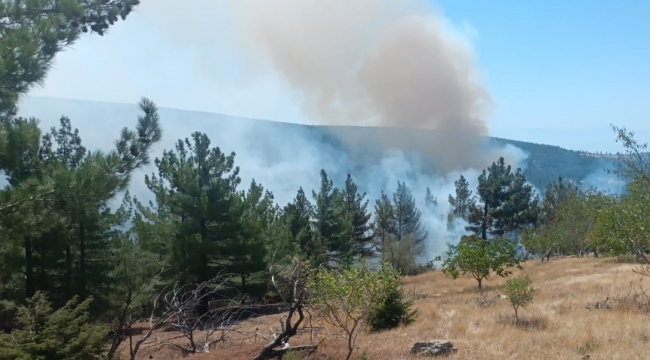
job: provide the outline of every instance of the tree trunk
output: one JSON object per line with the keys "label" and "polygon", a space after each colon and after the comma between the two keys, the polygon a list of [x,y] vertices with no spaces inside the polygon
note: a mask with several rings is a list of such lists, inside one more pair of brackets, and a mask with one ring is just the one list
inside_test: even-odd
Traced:
{"label": "tree trunk", "polygon": [[482,239],[485,241],[487,241],[487,222],[489,209],[488,207],[487,200],[484,206],[484,212],[482,222],[482,230],[481,228],[482,234]]}
{"label": "tree trunk", "polygon": [[514,308],[515,312],[516,323],[518,324],[518,310],[516,307]]}
{"label": "tree trunk", "polygon": [[86,259],[85,257],[86,253],[85,234],[85,230],[84,223],[80,221],[79,226],[79,277],[78,294],[81,301],[85,300],[87,295],[86,294]]}
{"label": "tree trunk", "polygon": [[66,294],[66,298],[70,298],[73,296],[72,275],[72,260],[71,247],[68,245],[65,252],[65,266],[64,283]]}
{"label": "tree trunk", "polygon": [[478,285],[478,289],[481,290],[482,288],[482,279],[477,279]]}
{"label": "tree trunk", "polygon": [[33,252],[31,239],[29,237],[25,237],[24,241],[25,255],[25,294],[26,298],[30,298],[34,296],[35,292],[34,275]]}

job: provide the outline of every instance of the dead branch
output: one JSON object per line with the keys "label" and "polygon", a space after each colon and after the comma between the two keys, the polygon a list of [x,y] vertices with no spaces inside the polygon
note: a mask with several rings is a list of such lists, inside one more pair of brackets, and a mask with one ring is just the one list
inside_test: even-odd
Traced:
{"label": "dead branch", "polygon": [[[288,313],[281,324],[281,331],[274,334],[273,340],[266,344],[261,350],[252,360],[262,360],[282,357],[287,351],[308,350],[315,350],[318,345],[308,345],[291,347],[288,340],[293,336],[297,335],[301,324],[305,318],[303,311],[307,294],[300,280],[300,262],[295,266],[290,278],[290,286],[291,292],[288,299],[283,297],[284,302],[288,307]],[[276,282],[275,275],[272,275],[271,279],[273,285],[282,297],[282,295]],[[297,320],[293,320],[297,315]]]}
{"label": "dead branch", "polygon": [[[165,294],[163,303],[164,311],[167,316],[166,324],[183,335],[188,342],[186,346],[180,345],[168,339],[158,338],[159,343],[166,344],[183,349],[186,353],[193,354],[199,352],[209,352],[211,344],[221,341],[225,341],[228,333],[233,330],[236,324],[240,321],[246,307],[241,305],[245,299],[244,295],[231,296],[234,289],[226,284],[227,275],[221,274],[212,279],[197,285],[189,284],[175,288]],[[196,339],[196,331],[202,332],[201,339]],[[214,333],[219,333],[218,338],[213,338]]]}
{"label": "dead branch", "polygon": [[[112,336],[111,345],[106,357],[109,360],[113,359],[120,344],[128,337],[129,339],[129,347],[131,359],[134,359],[138,350],[134,348],[132,339],[133,335],[133,304],[140,295],[165,271],[164,267],[138,289],[135,289],[131,286],[125,262],[124,266],[127,277],[126,285],[127,291],[122,308],[118,317],[115,322],[111,324],[111,330]],[[153,318],[153,312],[150,317],[150,331],[147,332],[143,342],[151,335]]]}

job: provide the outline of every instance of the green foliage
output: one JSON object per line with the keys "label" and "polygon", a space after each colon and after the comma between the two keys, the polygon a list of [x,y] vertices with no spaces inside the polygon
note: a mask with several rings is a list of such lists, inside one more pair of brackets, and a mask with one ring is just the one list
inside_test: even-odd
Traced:
{"label": "green foliage", "polygon": [[647,192],[631,185],[629,194],[624,195],[617,199],[613,198],[599,211],[596,225],[591,237],[593,241],[601,246],[609,253],[613,255],[635,254],[643,258],[646,263],[650,263],[646,254],[650,247],[650,236],[647,230],[650,225],[650,198]]}
{"label": "green foliage", "polygon": [[609,254],[617,255],[634,254],[650,265],[650,260],[647,255],[650,250],[650,236],[647,230],[650,226],[650,157],[646,151],[648,144],[643,144],[634,139],[634,133],[628,131],[624,128],[612,127],[617,134],[617,142],[621,142],[625,149],[625,154],[618,154],[622,165],[616,172],[622,179],[628,181],[627,192],[619,197],[609,197],[605,199],[597,214],[597,222],[594,230],[591,235],[592,241],[602,247]]}
{"label": "green foliage", "polygon": [[72,44],[78,39],[81,33],[90,31],[101,35],[118,20],[118,16],[125,19],[140,0],[25,0],[23,1],[0,1],[0,68],[0,118],[14,115],[18,96],[25,94],[35,85],[42,83],[56,54]]}
{"label": "green foliage", "polygon": [[370,358],[364,350],[361,355],[356,359],[358,360],[370,360]]}
{"label": "green foliage", "polygon": [[411,309],[414,300],[407,300],[404,296],[403,290],[398,283],[390,283],[385,295],[384,301],[380,303],[369,313],[367,321],[370,331],[376,332],[395,328],[401,325],[410,325],[416,320],[417,314],[417,310]]}
{"label": "green foliage", "polygon": [[503,156],[482,172],[478,179],[478,184],[476,192],[476,201],[471,201],[468,206],[469,210],[468,221],[470,225],[465,228],[487,241],[489,236],[504,236],[507,232],[516,236],[521,229],[536,224],[539,210],[539,199],[533,195],[532,186],[526,182],[526,178],[520,168],[513,173],[510,165],[506,165]]}
{"label": "green foliage", "polygon": [[19,307],[16,317],[17,327],[11,334],[0,334],[0,360],[30,360],[34,359],[51,360],[94,360],[101,354],[105,343],[106,327],[90,324],[88,311],[92,298],[87,299],[79,303],[75,296],[61,308],[53,310],[46,294],[38,291],[32,298],[27,300],[27,305]]}
{"label": "green foliage", "polygon": [[515,318],[518,323],[518,311],[519,307],[525,308],[530,303],[533,301],[535,290],[532,286],[532,281],[530,277],[526,272],[516,277],[507,280],[505,286],[505,293],[515,312]]}
{"label": "green foliage", "polygon": [[471,191],[469,187],[469,183],[466,178],[462,175],[460,175],[460,178],[454,182],[455,188],[455,196],[450,194],[448,200],[451,206],[450,213],[451,217],[457,217],[465,219],[468,219],[469,213],[469,207],[471,203],[472,189]]}
{"label": "green foliage", "polygon": [[554,253],[559,253],[567,255],[576,255],[580,258],[590,251],[597,252],[599,248],[606,247],[604,243],[599,244],[594,240],[593,233],[596,228],[598,216],[608,205],[612,200],[610,196],[591,189],[583,191],[573,191],[564,195],[561,201],[556,202],[545,215],[545,222],[541,227],[534,229],[526,229],[522,235],[522,242],[529,252],[548,258]]}
{"label": "green foliage", "polygon": [[348,174],[341,196],[342,213],[344,221],[348,223],[348,232],[346,235],[352,243],[352,254],[355,259],[364,259],[373,257],[376,255],[374,239],[374,235],[371,233],[369,221],[371,216],[367,209],[369,201],[365,199],[366,193],[360,193],[350,174]]}
{"label": "green foliage", "polygon": [[392,203],[384,192],[375,204],[375,220],[372,227],[382,252],[382,261],[387,262],[405,276],[413,274],[418,270],[418,258],[425,252],[425,241],[428,235],[422,228],[420,220],[421,213],[416,206],[414,197],[406,184],[398,181],[398,187],[392,198]]}
{"label": "green foliage", "polygon": [[328,270],[324,268],[320,268],[312,272],[309,277],[308,286],[310,297],[309,304],[325,322],[345,333],[348,338],[348,352],[346,360],[350,358],[353,352],[356,338],[358,334],[364,326],[370,314],[384,304],[389,291],[399,286],[400,277],[398,272],[391,267],[387,265],[374,272],[365,262],[342,270]]}
{"label": "green foliage", "polygon": [[[450,245],[446,253],[446,257],[442,265],[442,269],[443,273],[455,279],[462,275],[469,274],[478,282],[478,289],[482,289],[482,280],[488,278],[491,271],[496,273],[499,277],[507,277],[513,273],[509,268],[516,267],[521,268],[519,261],[516,257],[514,246],[511,242],[503,239],[497,238],[490,241],[485,241],[475,235],[463,237],[458,245]],[[437,260],[442,260],[439,256]]]}
{"label": "green foliage", "polygon": [[[135,199],[137,210],[134,220],[135,231],[144,248],[166,260],[172,280],[181,284],[202,283],[212,278],[226,268],[231,267],[242,276],[242,287],[245,278],[252,272],[262,268],[258,263],[264,259],[263,252],[247,259],[245,253],[253,247],[258,251],[263,251],[265,247],[259,246],[260,237],[251,239],[244,235],[244,230],[260,235],[253,229],[243,229],[244,223],[260,220],[244,213],[246,203],[260,205],[262,189],[253,184],[249,193],[240,194],[235,190],[241,181],[239,177],[239,168],[234,165],[235,154],[226,155],[217,147],[212,147],[209,139],[205,134],[194,132],[191,139],[179,140],[174,150],[164,150],[162,158],[155,160],[159,176],[153,175],[145,177],[145,183],[156,199],[155,206],[146,206]],[[247,260],[258,261],[250,265],[250,271],[240,265]]]}

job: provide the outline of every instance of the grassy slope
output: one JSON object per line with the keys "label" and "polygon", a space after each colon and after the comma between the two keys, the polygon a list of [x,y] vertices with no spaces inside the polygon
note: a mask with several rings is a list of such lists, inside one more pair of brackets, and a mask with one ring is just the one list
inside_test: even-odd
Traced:
{"label": "grassy slope", "polygon": [[[365,350],[371,359],[408,359],[417,358],[408,354],[408,347],[416,341],[435,339],[449,339],[459,350],[455,359],[578,359],[589,353],[592,359],[646,359],[650,332],[647,327],[646,314],[630,303],[616,301],[617,297],[627,299],[644,284],[632,270],[637,265],[617,263],[609,259],[556,259],[547,264],[534,261],[525,264],[525,269],[531,276],[538,291],[533,304],[519,312],[524,326],[512,326],[513,311],[506,299],[499,299],[505,280],[492,277],[484,283],[484,296],[476,291],[476,282],[470,278],[451,280],[438,271],[404,279],[404,285],[409,295],[415,297],[420,316],[414,325],[377,334],[362,334],[357,341],[358,348]],[[268,316],[244,323],[240,329],[247,336],[233,334],[231,339],[239,338],[243,340],[218,345],[210,354],[194,355],[191,359],[203,360],[214,359],[250,359],[265,342],[261,337],[248,337],[257,331],[264,336],[269,336],[269,326],[278,326],[280,316]],[[342,359],[345,353],[345,340],[332,338],[325,341],[317,352],[308,359]],[[615,308],[608,310],[587,310],[585,305],[605,300],[609,296]],[[292,340],[290,344],[310,344],[309,330]],[[170,359],[181,354],[167,351],[153,354],[153,359]],[[485,298],[498,298],[489,307],[479,307],[478,301]],[[325,335],[327,330],[321,329],[316,337]],[[149,352],[142,352],[142,359],[148,358]]]}

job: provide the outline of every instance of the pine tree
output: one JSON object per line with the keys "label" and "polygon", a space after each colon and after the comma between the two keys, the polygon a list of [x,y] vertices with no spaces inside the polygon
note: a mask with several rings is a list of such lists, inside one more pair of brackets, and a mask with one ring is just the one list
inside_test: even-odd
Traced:
{"label": "pine tree", "polygon": [[369,222],[371,215],[367,210],[369,200],[365,200],[366,194],[360,194],[357,187],[350,174],[348,174],[345,185],[341,198],[343,207],[343,215],[349,223],[350,231],[348,235],[353,245],[352,255],[359,259],[375,256],[374,241],[374,236],[370,231],[370,227]]}
{"label": "pine tree", "polygon": [[407,184],[398,181],[398,187],[396,191],[393,195],[393,203],[395,227],[395,232],[396,240],[399,241],[406,237],[410,237],[414,239],[415,243],[419,245],[423,244],[428,234],[422,230],[420,220],[421,214],[416,205],[415,200],[410,190],[406,185]]}
{"label": "pine tree", "polygon": [[506,164],[502,156],[498,161],[493,163],[487,170],[483,170],[478,179],[478,186],[476,192],[478,199],[478,204],[471,204],[469,218],[470,225],[466,228],[478,235],[484,240],[488,240],[488,234],[500,236],[504,233],[503,223],[496,222],[501,216],[501,207],[506,200],[508,196],[507,190],[512,181],[513,176],[511,172],[511,166]]}
{"label": "pine tree", "polygon": [[121,17],[123,21],[139,3],[139,0],[70,0],[66,1],[44,0],[26,0],[22,1],[0,1],[0,78],[0,118],[6,118],[15,115],[15,106],[19,96],[25,94],[35,85],[42,84],[56,54],[72,44],[79,38],[80,34],[88,31],[102,35]]}
{"label": "pine tree", "polygon": [[384,244],[392,238],[395,232],[394,213],[394,209],[389,197],[383,190],[380,197],[375,203],[374,210],[374,220],[372,227],[375,237],[381,248],[383,248]]}
{"label": "pine tree", "polygon": [[240,183],[239,168],[234,165],[235,154],[226,155],[217,147],[212,147],[209,138],[203,133],[196,132],[191,135],[191,139],[179,140],[174,150],[165,150],[161,158],[155,161],[159,175],[145,176],[145,183],[155,196],[155,203],[147,207],[135,198],[137,210],[134,220],[136,233],[142,244],[144,249],[157,254],[169,267],[167,279],[180,285],[201,283],[211,279],[232,264],[233,258],[229,248],[241,235],[241,223],[238,218],[238,203],[240,199],[236,189]]}
{"label": "pine tree", "polygon": [[81,302],[75,297],[70,300],[61,308],[54,310],[45,293],[39,291],[31,298],[27,300],[27,304],[19,308],[16,318],[17,328],[10,334],[0,333],[0,360],[29,359],[44,359],[61,360],[66,359],[93,360],[98,358],[102,353],[105,343],[106,328],[90,323],[88,309],[91,302],[91,298]]}
{"label": "pine tree", "polygon": [[337,206],[340,202],[341,194],[340,190],[334,187],[332,180],[329,179],[325,170],[321,170],[321,184],[318,192],[314,191],[312,193],[314,203],[312,217],[314,222],[313,245],[317,264],[328,264],[333,265],[337,263],[348,263],[351,259],[353,248],[353,244],[348,237],[345,236],[346,230],[350,232],[351,228],[342,220],[340,212],[337,212]]}
{"label": "pine tree", "polygon": [[573,186],[564,182],[562,177],[558,177],[558,181],[547,185],[541,205],[541,222],[545,223],[554,221],[555,215],[555,210],[557,209],[570,198],[579,194],[580,192],[577,186]]}
{"label": "pine tree", "polygon": [[403,274],[412,274],[415,270],[417,263],[417,257],[424,253],[427,233],[422,230],[420,220],[421,214],[417,207],[413,196],[406,184],[398,181],[398,186],[391,203],[390,199],[384,192],[375,204],[375,220],[372,227],[375,235],[376,241],[380,246],[383,260],[391,265]]}
{"label": "pine tree", "polygon": [[532,186],[528,184],[522,170],[518,169],[513,173],[510,165],[506,165],[502,156],[498,161],[494,162],[487,170],[483,170],[478,179],[477,196],[478,204],[472,203],[470,206],[469,225],[466,229],[472,231],[484,240],[488,240],[488,236],[502,236],[507,233],[518,239],[521,228],[537,225],[540,209],[538,197],[534,195]]}
{"label": "pine tree", "polygon": [[507,189],[507,197],[503,205],[501,216],[497,222],[497,227],[502,229],[506,232],[510,233],[517,239],[522,228],[536,225],[539,212],[539,201],[538,197],[534,196],[532,186],[526,182],[526,178],[521,169],[517,169]]}
{"label": "pine tree", "polygon": [[448,200],[451,206],[451,214],[453,217],[457,217],[465,219],[468,219],[469,214],[469,210],[472,200],[472,192],[469,188],[469,184],[465,177],[462,175],[454,182],[455,186],[455,197],[450,194]]}
{"label": "pine tree", "polygon": [[437,208],[438,204],[437,198],[433,196],[433,195],[429,187],[427,187],[424,201],[425,207],[430,210],[428,211],[433,211]]}
{"label": "pine tree", "polygon": [[300,250],[301,253],[306,254],[313,254],[316,250],[312,245],[313,235],[311,221],[311,215],[313,212],[313,207],[301,186],[298,191],[297,194],[292,203],[287,204],[284,208],[283,213],[284,217],[286,217],[291,235]]}
{"label": "pine tree", "polygon": [[226,245],[222,247],[225,257],[230,264],[229,269],[231,273],[240,275],[242,291],[249,291],[249,278],[254,275],[266,269],[266,244],[270,235],[269,230],[275,218],[275,209],[273,205],[273,195],[253,180],[247,192],[241,192],[239,197],[235,197],[237,205],[234,211],[234,218],[241,223],[241,231]]}
{"label": "pine tree", "polygon": [[[3,200],[11,203],[1,210],[0,224],[11,231],[5,232],[7,248],[0,246],[0,252],[10,266],[3,269],[2,276],[21,292],[17,294],[4,293],[2,297],[20,300],[22,296],[31,297],[39,290],[50,291],[55,305],[60,306],[73,296],[78,295],[82,300],[91,295],[98,295],[93,305],[100,309],[109,283],[112,261],[109,246],[115,225],[121,224],[124,219],[121,213],[113,213],[107,204],[128,186],[132,172],[146,163],[151,146],[161,139],[161,131],[156,106],[144,98],[139,105],[145,114],[139,119],[135,130],[123,129],[113,151],[87,153],[76,130],[72,130],[69,119],[63,118],[59,128],[37,140],[32,135],[39,133],[31,127],[37,123],[20,119],[3,123],[11,141],[7,143],[11,160],[6,161],[10,186],[2,191]],[[24,273],[22,279],[8,277],[7,272]],[[21,147],[28,151],[13,152]]]}

